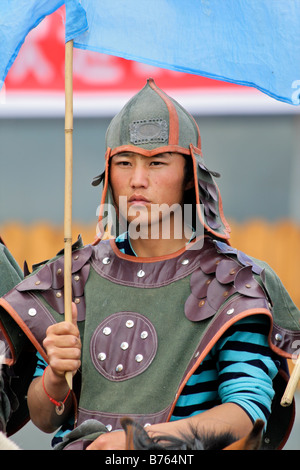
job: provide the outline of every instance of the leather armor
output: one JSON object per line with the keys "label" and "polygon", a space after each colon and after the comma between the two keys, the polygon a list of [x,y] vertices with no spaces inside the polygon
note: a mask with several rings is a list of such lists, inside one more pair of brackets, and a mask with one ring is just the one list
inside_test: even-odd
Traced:
{"label": "leather armor", "polygon": [[[276,387],[282,394],[287,380],[285,359],[294,353],[293,342],[300,336],[296,326],[298,311],[288,299],[292,307],[283,315],[272,306],[274,296],[268,287],[281,282],[271,270],[224,243],[204,237],[174,255],[158,259],[130,257],[119,252],[113,239],[93,246],[80,247],[80,242],[74,246],[72,268],[73,300],[78,308],[78,322],[83,344],[82,356],[83,382],[76,386],[78,406],[78,425],[91,418],[98,420],[110,429],[119,429],[122,415],[130,415],[144,424],[169,420],[185,383],[223,333],[235,322],[250,315],[265,315],[270,321],[269,343],[283,365],[276,379]],[[63,319],[63,258],[61,254],[34,271],[1,299],[0,319],[11,354],[9,364],[17,363],[20,352],[16,338],[25,335],[47,362],[47,357],[42,345],[48,326]],[[280,416],[288,428],[293,415],[293,407],[286,409],[278,407],[275,400],[269,424]],[[275,438],[267,428],[267,448],[276,448],[285,442],[285,432],[279,432],[275,425]],[[149,396],[149,389],[155,383],[155,390]]]}

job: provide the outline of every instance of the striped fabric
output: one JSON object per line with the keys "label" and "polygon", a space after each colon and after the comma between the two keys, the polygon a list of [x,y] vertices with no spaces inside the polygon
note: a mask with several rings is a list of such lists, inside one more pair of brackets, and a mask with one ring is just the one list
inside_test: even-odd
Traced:
{"label": "striped fabric", "polygon": [[269,417],[274,391],[272,385],[272,381],[278,370],[276,363],[268,346],[268,326],[265,319],[261,316],[256,316],[241,320],[231,327],[216,344],[187,383],[177,403],[171,421],[195,415],[222,403],[235,403],[244,409],[252,421],[260,418],[266,421]]}
{"label": "striped fabric", "polygon": [[[259,418],[266,421],[270,414],[272,400],[274,393],[272,381],[278,372],[278,368],[268,344],[268,320],[259,315],[241,320],[231,327],[222,337],[214,347],[187,383],[175,407],[171,421],[193,416],[222,403],[232,402],[242,407],[253,422]],[[126,233],[119,236],[116,240],[117,245],[120,251],[126,254],[136,256]]]}
{"label": "striped fabric", "polygon": [[[272,401],[274,394],[272,382],[278,371],[278,366],[268,345],[268,320],[261,316],[256,315],[241,320],[227,330],[215,345],[193,375],[189,379],[178,400],[172,416],[171,421],[189,417],[203,412],[223,403],[235,403],[245,411],[253,422],[260,417],[266,422],[270,414]],[[115,240],[121,252],[130,255],[135,256],[129,240],[126,236],[122,235]],[[53,440],[53,444],[58,442],[64,434],[72,429],[72,420],[60,429]],[[38,353],[38,362],[34,377],[41,376],[47,365]]]}

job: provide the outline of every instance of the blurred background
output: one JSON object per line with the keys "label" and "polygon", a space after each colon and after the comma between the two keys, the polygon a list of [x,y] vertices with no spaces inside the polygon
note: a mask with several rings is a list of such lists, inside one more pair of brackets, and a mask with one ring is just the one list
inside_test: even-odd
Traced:
{"label": "blurred background", "polygon": [[[131,97],[144,86],[147,77],[153,77],[158,85],[184,106],[195,118],[200,128],[204,158],[209,168],[222,173],[218,183],[223,199],[224,212],[232,227],[232,245],[252,256],[265,260],[277,272],[296,304],[300,309],[300,292],[297,268],[300,264],[300,108],[278,102],[254,89],[148,66],[119,58],[75,49],[73,73],[74,85],[73,184],[73,239],[81,233],[85,244],[93,242],[97,220],[96,212],[101,198],[100,190],[91,186],[91,180],[104,169],[105,131],[111,119]],[[0,235],[21,267],[26,259],[28,266],[54,256],[63,246],[64,186],[64,28],[61,10],[44,19],[28,36],[14,64],[9,72],[0,95],[0,153],[2,166],[0,192]],[[50,436],[40,434],[31,423],[15,435],[22,448],[50,449]],[[300,449],[299,417],[285,449]]]}

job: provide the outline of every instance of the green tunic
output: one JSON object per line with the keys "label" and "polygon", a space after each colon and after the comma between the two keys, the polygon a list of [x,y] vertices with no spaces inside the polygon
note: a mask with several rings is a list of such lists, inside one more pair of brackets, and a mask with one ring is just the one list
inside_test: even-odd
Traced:
{"label": "green tunic", "polygon": [[[295,340],[300,337],[299,324],[300,315],[278,278],[268,266],[224,244],[205,237],[199,245],[159,259],[139,259],[120,254],[113,240],[94,246],[81,247],[80,241],[74,246],[72,270],[73,281],[73,298],[78,308],[78,323],[82,338],[82,373],[74,377],[83,379],[75,387],[78,403],[78,425],[86,423],[88,419],[94,419],[113,429],[120,428],[120,417],[131,415],[143,424],[168,420],[184,385],[216,342],[233,323],[249,315],[265,315],[270,321],[269,344],[281,361],[282,367],[274,382],[276,394],[265,438],[265,448],[277,448],[284,444],[293,417],[294,407],[283,408],[278,405],[286,384],[285,358],[293,357]],[[63,320],[63,255],[59,255],[44,265],[36,267],[35,271],[0,300],[0,319],[8,337],[12,352],[12,362],[17,363],[28,348],[28,341],[48,360],[42,345],[48,325]]]}

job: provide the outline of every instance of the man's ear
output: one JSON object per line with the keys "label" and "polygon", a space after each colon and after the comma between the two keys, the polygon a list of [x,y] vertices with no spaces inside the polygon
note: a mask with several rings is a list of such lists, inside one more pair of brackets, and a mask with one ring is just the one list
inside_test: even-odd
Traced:
{"label": "man's ear", "polygon": [[185,191],[190,189],[194,188],[194,180],[192,177],[191,180],[186,184],[184,189]]}

